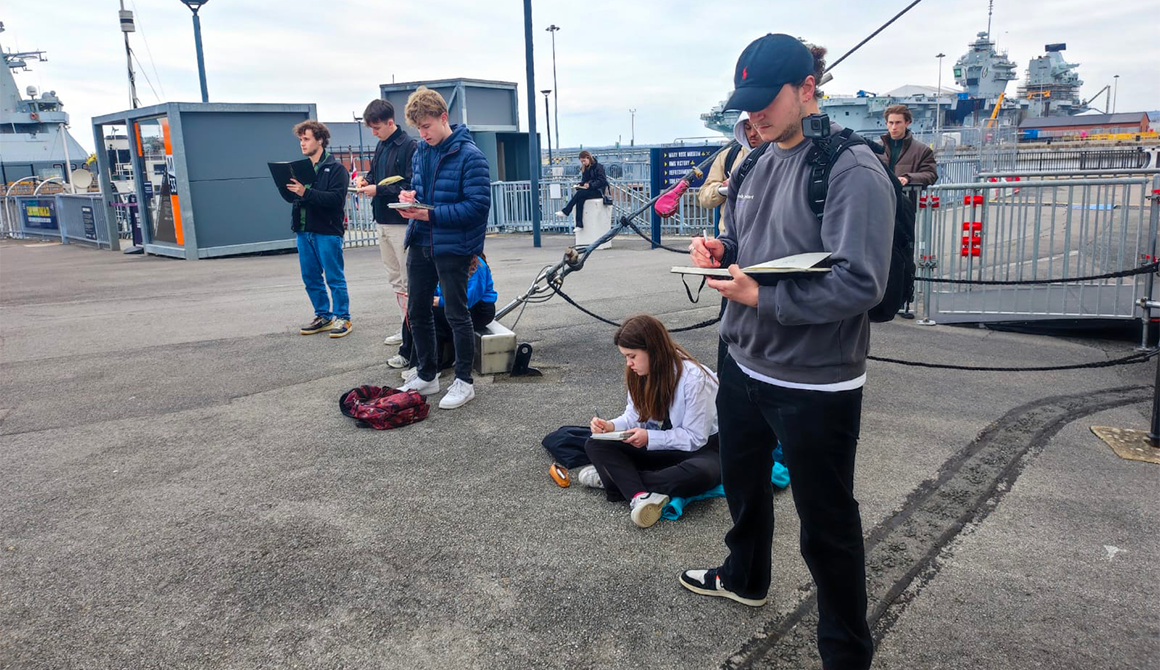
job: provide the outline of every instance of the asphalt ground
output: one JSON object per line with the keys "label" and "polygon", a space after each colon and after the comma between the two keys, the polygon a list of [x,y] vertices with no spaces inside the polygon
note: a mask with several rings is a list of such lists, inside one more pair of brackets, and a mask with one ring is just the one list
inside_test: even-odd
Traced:
{"label": "asphalt ground", "polygon": [[[477,377],[475,401],[404,429],[381,432],[357,428],[336,407],[341,392],[361,384],[398,385],[382,340],[399,322],[376,248],[346,250],[355,331],[341,340],[296,334],[312,315],[293,254],[189,262],[19,241],[0,243],[0,668],[819,668],[813,641],[812,585],[797,548],[797,517],[788,491],[775,494],[774,578],[769,604],[760,610],[688,593],[676,583],[680,570],[719,564],[730,519],[723,499],[692,504],[683,518],[642,530],[631,524],[627,508],[579,486],[561,490],[549,477],[541,437],[563,424],[585,424],[594,407],[611,414],[623,407],[622,361],[611,341],[612,329],[557,299],[527,307],[513,330],[533,348],[542,378]],[[867,539],[872,621],[879,648],[874,668],[1153,668],[1160,664],[1160,467],[1119,459],[1088,430],[1094,424],[1146,428],[1155,369],[1152,364],[1046,373],[957,372],[870,363],[856,483]],[[993,366],[1040,366],[1102,361],[1134,353],[1131,343],[1046,337],[894,321],[873,328],[872,354],[910,360]],[[694,306],[667,267],[685,260],[635,240],[619,240],[566,280],[565,290],[587,308],[614,319],[649,311],[674,328],[713,317],[718,306],[711,294]],[[525,288],[542,266],[558,261],[569,239],[548,235],[538,250],[527,236],[489,237],[487,250],[502,305]],[[713,326],[677,336],[701,361],[715,361],[716,331]]]}

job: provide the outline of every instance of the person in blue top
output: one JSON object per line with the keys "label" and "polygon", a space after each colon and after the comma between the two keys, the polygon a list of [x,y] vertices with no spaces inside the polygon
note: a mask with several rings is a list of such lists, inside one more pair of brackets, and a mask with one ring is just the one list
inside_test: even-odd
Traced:
{"label": "person in blue top", "polygon": [[438,405],[444,409],[458,408],[475,397],[471,372],[474,356],[474,334],[467,293],[469,267],[482,251],[490,205],[490,169],[486,158],[475,144],[469,131],[462,125],[449,125],[446,101],[436,92],[421,86],[408,98],[405,110],[406,123],[418,129],[422,142],[413,157],[412,190],[400,193],[400,203],[415,202],[428,207],[400,209],[400,213],[409,220],[405,240],[409,289],[408,320],[414,340],[414,354],[417,360],[417,374],[401,388],[428,396],[439,392],[436,330],[433,309],[437,284],[441,289],[441,303],[451,330],[455,353],[455,379]]}
{"label": "person in blue top", "polygon": [[[473,331],[482,330],[495,319],[497,297],[491,272],[484,255],[480,254],[470,263],[467,290],[467,300]],[[447,317],[441,288],[437,286],[432,303],[436,334],[436,353],[439,371],[454,364],[454,359],[449,360],[442,358],[447,342],[453,342],[453,332]],[[414,363],[414,351],[413,338],[409,328],[403,328],[403,340],[399,356],[409,363]],[[404,380],[409,381],[414,378],[417,370],[412,367],[402,373]]]}

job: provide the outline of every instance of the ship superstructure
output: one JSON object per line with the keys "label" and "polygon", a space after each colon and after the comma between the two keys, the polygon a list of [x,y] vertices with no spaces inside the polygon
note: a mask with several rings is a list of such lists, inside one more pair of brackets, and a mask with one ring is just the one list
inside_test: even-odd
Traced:
{"label": "ship superstructure", "polygon": [[[29,62],[43,62],[47,60],[42,51],[6,52],[0,45],[0,184],[6,185],[31,175],[42,181],[51,177],[63,178],[65,174],[65,146],[67,142],[68,160],[74,170],[84,164],[89,153],[67,132],[69,117],[55,91],[39,92],[31,85],[26,89],[27,99],[22,96],[13,74],[14,70],[27,70]],[[0,33],[4,24],[0,23]]]}

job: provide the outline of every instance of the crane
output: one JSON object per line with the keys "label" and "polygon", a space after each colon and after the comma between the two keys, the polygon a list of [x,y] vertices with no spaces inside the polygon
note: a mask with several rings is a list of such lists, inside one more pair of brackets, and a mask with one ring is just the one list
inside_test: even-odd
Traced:
{"label": "crane", "polygon": [[987,128],[993,127],[999,113],[1002,104],[1005,98],[1005,92],[1000,94],[997,101],[993,111],[987,124]]}

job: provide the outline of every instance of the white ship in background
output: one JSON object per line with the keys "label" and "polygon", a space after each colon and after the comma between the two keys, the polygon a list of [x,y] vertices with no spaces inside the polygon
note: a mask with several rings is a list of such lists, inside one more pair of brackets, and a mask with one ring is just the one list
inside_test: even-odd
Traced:
{"label": "white ship in background", "polygon": [[[1005,51],[998,50],[988,32],[980,32],[952,67],[955,86],[938,87],[909,85],[881,93],[861,90],[852,95],[827,95],[819,103],[821,110],[837,123],[869,136],[885,132],[884,110],[891,105],[904,104],[909,108],[914,119],[910,130],[917,133],[943,128],[987,126],[994,115],[993,125],[1000,127],[1017,126],[1024,118],[1074,115],[1092,108],[1078,96],[1081,82],[1075,70],[1078,65],[1067,63],[1062,56],[1066,44],[1045,45],[1045,55],[1032,59],[1027,70],[1026,82],[1019,87],[1016,98],[1007,95],[1008,84],[1017,79],[1016,66]],[[708,128],[730,135],[738,112],[727,112],[719,105],[701,117]]]}
{"label": "white ship in background", "polygon": [[[13,75],[14,70],[28,70],[28,62],[45,62],[44,51],[29,51],[19,52],[5,51],[0,45],[0,184],[7,185],[26,177],[33,176],[42,181],[54,177],[65,179],[66,149],[71,172],[84,165],[89,154],[67,131],[69,116],[63,109],[63,104],[54,91],[38,92],[32,85],[26,88],[27,99],[23,98]],[[5,29],[0,21],[0,33]]]}

